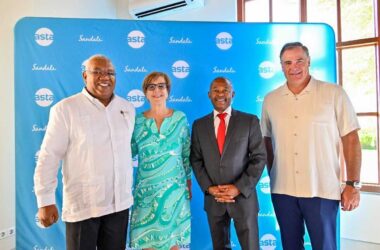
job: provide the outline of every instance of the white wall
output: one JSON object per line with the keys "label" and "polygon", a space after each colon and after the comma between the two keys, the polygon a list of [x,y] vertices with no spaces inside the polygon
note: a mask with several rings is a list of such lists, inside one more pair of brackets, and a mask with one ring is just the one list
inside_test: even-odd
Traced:
{"label": "white wall", "polygon": [[341,212],[341,237],[348,239],[361,241],[379,244],[379,250],[380,248],[380,195],[376,195],[367,193],[361,193],[361,199],[360,206],[353,211],[349,212]]}
{"label": "white wall", "polygon": [[[1,76],[0,84],[1,88],[0,95],[0,112],[1,116],[0,123],[0,231],[10,228],[15,226],[15,172],[14,109],[14,64],[13,29],[16,23],[20,18],[28,16],[41,17],[62,17],[85,18],[129,19],[128,8],[128,0],[80,0],[11,0],[13,1],[2,0],[0,3],[0,72]],[[205,7],[200,9],[191,10],[187,13],[178,14],[170,17],[164,17],[168,20],[229,21],[236,21],[236,0],[205,0]],[[15,237],[10,237],[0,240],[0,249],[5,250],[15,248]]]}
{"label": "white wall", "polygon": [[[222,21],[235,22],[237,19],[237,9],[236,0],[204,0],[205,5],[203,8],[191,9],[184,13],[180,13],[159,17],[157,18],[151,17],[150,20],[171,20],[196,21]],[[118,18],[125,19],[129,19],[132,17],[127,13],[128,5],[127,0],[123,0],[119,7],[123,7],[118,9]]]}

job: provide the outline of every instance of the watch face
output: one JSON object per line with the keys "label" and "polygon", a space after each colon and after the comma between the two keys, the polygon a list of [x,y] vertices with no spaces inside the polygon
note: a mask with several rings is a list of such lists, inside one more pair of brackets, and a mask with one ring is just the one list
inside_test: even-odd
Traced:
{"label": "watch face", "polygon": [[361,182],[359,181],[346,181],[346,185],[349,185],[355,188],[356,189],[360,189],[362,186]]}
{"label": "watch face", "polygon": [[363,186],[362,185],[360,182],[353,182],[353,184],[354,188],[359,189]]}

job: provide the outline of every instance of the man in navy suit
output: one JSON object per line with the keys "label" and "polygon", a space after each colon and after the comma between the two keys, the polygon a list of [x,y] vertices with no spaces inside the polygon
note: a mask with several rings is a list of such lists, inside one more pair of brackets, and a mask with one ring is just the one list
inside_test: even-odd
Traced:
{"label": "man in navy suit", "polygon": [[261,176],[266,160],[266,154],[258,119],[256,116],[238,111],[231,108],[231,101],[235,94],[231,83],[227,78],[217,77],[212,81],[208,95],[214,107],[213,112],[195,121],[192,128],[192,141],[190,158],[196,179],[205,195],[204,202],[204,208],[207,214],[214,250],[231,249],[230,238],[230,223],[233,218],[238,238],[242,249],[247,250],[259,250],[257,217],[259,209],[255,187]]}

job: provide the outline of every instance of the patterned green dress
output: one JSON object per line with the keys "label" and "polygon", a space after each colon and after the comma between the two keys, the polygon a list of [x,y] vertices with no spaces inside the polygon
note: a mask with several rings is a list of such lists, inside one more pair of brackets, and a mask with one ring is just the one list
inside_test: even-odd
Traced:
{"label": "patterned green dress", "polygon": [[189,161],[190,145],[190,140],[188,123],[184,113],[180,111],[174,111],[172,116],[164,119],[159,132],[153,118],[147,118],[142,114],[137,114],[132,143],[132,147],[134,154],[138,154],[138,166],[134,192],[134,203],[132,211],[130,230],[130,240],[132,248],[148,248],[163,249],[167,250],[174,245],[186,245],[190,243],[191,225],[191,219],[189,193],[187,189],[186,181],[191,178],[191,169]]}

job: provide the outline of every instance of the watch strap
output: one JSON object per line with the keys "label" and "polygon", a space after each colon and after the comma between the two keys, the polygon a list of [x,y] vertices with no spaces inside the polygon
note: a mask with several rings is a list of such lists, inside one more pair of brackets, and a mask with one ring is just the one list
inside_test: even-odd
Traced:
{"label": "watch strap", "polygon": [[344,183],[347,183],[345,184],[353,187],[356,189],[360,189],[361,187],[361,183],[360,181],[356,181],[348,180]]}

